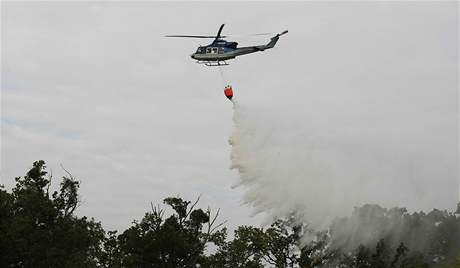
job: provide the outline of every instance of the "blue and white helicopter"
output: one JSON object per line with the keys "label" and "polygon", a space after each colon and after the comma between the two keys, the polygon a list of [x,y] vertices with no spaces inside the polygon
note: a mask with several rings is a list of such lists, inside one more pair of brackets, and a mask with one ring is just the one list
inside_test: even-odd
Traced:
{"label": "blue and white helicopter", "polygon": [[277,42],[280,36],[289,32],[286,30],[276,35],[270,39],[270,42],[264,45],[241,47],[237,48],[238,44],[237,42],[230,42],[222,39],[228,37],[220,35],[225,24],[222,24],[220,27],[216,36],[185,35],[166,35],[166,37],[173,37],[196,38],[213,38],[214,40],[212,43],[206,46],[202,46],[198,47],[197,51],[191,55],[191,58],[197,60],[197,63],[204,64],[207,66],[214,66],[229,65],[225,60],[233,59],[238,56],[262,51],[273,48]]}

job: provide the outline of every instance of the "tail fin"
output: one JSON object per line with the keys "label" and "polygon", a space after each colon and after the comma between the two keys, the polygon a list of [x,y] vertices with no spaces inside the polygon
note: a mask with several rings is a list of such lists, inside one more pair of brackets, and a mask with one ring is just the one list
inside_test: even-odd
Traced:
{"label": "tail fin", "polygon": [[264,46],[263,47],[264,50],[267,49],[273,48],[276,44],[279,39],[280,36],[285,34],[289,32],[286,30],[282,32],[271,38],[270,42]]}

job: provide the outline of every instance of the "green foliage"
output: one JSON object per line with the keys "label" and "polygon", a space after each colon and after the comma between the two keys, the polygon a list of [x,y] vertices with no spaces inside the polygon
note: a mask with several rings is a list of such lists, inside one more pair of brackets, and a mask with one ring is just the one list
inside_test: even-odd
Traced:
{"label": "green foliage", "polygon": [[[301,247],[301,252],[299,258],[299,263],[300,267],[308,268],[313,267],[318,267],[329,262],[327,261],[333,258],[337,252],[328,248],[329,242],[329,238],[327,232],[316,232],[316,238],[311,241],[307,244]],[[349,259],[346,260],[349,261]]]}
{"label": "green foliage", "polygon": [[306,226],[302,224],[295,224],[292,217],[276,220],[271,226],[265,229],[248,226],[240,226],[235,230],[234,239],[225,243],[218,245],[218,249],[216,253],[208,257],[212,265],[205,267],[264,267],[268,266],[273,267],[320,267],[315,265],[321,264],[329,253],[326,253],[326,244],[324,233],[318,233],[316,239],[306,246],[301,246],[300,239],[306,230]]}
{"label": "green foliage", "polygon": [[218,235],[214,236],[212,233],[203,231],[203,225],[210,222],[210,213],[205,212],[201,209],[195,209],[195,204],[189,207],[190,203],[179,198],[165,198],[164,203],[170,206],[174,212],[171,216],[164,218],[164,211],[158,208],[153,208],[151,212],[146,213],[140,223],[135,221],[132,226],[117,237],[120,256],[118,263],[125,267],[195,267],[196,264],[201,263],[205,257],[203,253],[207,242],[213,239],[218,240]]}
{"label": "green foliage", "polygon": [[263,254],[266,250],[266,238],[262,229],[249,226],[240,226],[235,232],[235,236],[234,240],[229,242],[227,246],[222,249],[220,253],[226,255],[226,267],[262,267],[261,263]]}
{"label": "green foliage", "polygon": [[267,239],[268,255],[267,253],[269,263],[274,265],[277,267],[292,267],[298,262],[297,255],[294,251],[298,248],[298,242],[301,236],[300,232],[302,229],[299,225],[291,229],[289,223],[282,220],[276,220],[266,231]]}
{"label": "green foliage", "polygon": [[366,205],[356,209],[350,217],[336,220],[327,231],[316,232],[297,220],[295,215],[275,220],[268,228],[258,228],[251,226],[240,226],[234,232],[233,240],[227,237],[227,229],[216,222],[219,212],[212,214],[210,209],[204,210],[195,207],[200,199],[193,203],[177,197],[166,198],[163,202],[172,209],[171,215],[165,217],[165,211],[158,206],[146,213],[140,221],[134,221],[131,227],[119,234],[115,231],[104,232],[99,222],[74,215],[79,203],[78,189],[80,184],[67,171],[68,177],[63,177],[58,190],[49,194],[52,177],[47,175],[44,161],[37,161],[24,177],[16,178],[16,185],[10,193],[0,186],[0,267],[164,267],[185,268],[194,267],[245,268],[274,267],[285,268],[289,267],[392,268],[460,268],[460,218],[455,214],[435,209],[427,214],[420,212],[409,214],[405,208],[386,209],[376,205]]}
{"label": "green foliage", "polygon": [[0,267],[96,267],[101,252],[100,244],[104,236],[104,232],[100,224],[84,217],[80,218],[72,215],[78,204],[78,192],[79,183],[72,178],[63,178],[59,192],[55,192],[50,196],[48,191],[52,177],[46,177],[45,161],[36,161],[24,177],[16,177],[16,185],[10,194],[0,189]]}

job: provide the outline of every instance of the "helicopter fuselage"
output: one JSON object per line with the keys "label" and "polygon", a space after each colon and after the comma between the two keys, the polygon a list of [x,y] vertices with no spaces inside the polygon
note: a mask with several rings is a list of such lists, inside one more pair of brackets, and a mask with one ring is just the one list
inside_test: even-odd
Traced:
{"label": "helicopter fuselage", "polygon": [[[191,58],[195,59],[199,63],[203,63],[208,66],[225,65],[229,65],[224,61],[235,58],[238,56],[262,51],[273,48],[277,42],[280,36],[288,32],[285,31],[279,34],[278,34],[271,38],[269,43],[262,45],[242,47],[238,47],[238,42],[230,42],[223,39],[217,38],[210,44],[206,46],[201,46],[197,48],[196,52],[191,55]],[[219,37],[220,30],[218,35]]]}
{"label": "helicopter fuselage", "polygon": [[235,58],[235,57],[243,55],[266,50],[271,48],[275,45],[279,38],[279,34],[271,39],[269,43],[265,45],[243,47],[237,48],[238,42],[229,42],[222,39],[219,39],[210,44],[210,45],[198,47],[197,51],[191,55],[191,58],[196,59],[200,63],[215,62],[219,62]]}
{"label": "helicopter fuselage", "polygon": [[218,40],[206,46],[199,46],[196,52],[191,55],[191,58],[201,61],[221,61],[235,58],[237,55],[236,51],[239,49],[237,48],[238,42],[228,42],[224,40]]}

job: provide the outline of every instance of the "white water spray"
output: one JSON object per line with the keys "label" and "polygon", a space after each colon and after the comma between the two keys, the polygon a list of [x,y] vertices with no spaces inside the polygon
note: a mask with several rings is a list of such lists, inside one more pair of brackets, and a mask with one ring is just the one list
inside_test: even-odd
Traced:
{"label": "white water spray", "polygon": [[[419,137],[413,138],[409,147],[406,143],[412,139],[408,134],[401,133],[396,140],[374,134],[382,132],[377,128],[372,131],[364,125],[351,129],[345,129],[339,125],[319,125],[276,110],[246,106],[234,101],[234,129],[229,141],[232,147],[231,156],[231,168],[239,171],[239,180],[234,187],[245,187],[244,202],[250,204],[258,211],[268,212],[274,217],[284,216],[294,211],[314,228],[320,229],[326,228],[334,217],[349,215],[354,207],[369,203],[373,203],[388,207],[401,206],[413,210],[429,210],[433,208],[448,209],[456,204],[456,182],[450,171],[456,165],[448,166],[440,157],[443,152],[420,153],[432,147],[424,145],[424,139]],[[437,178],[432,175],[438,174]]]}

